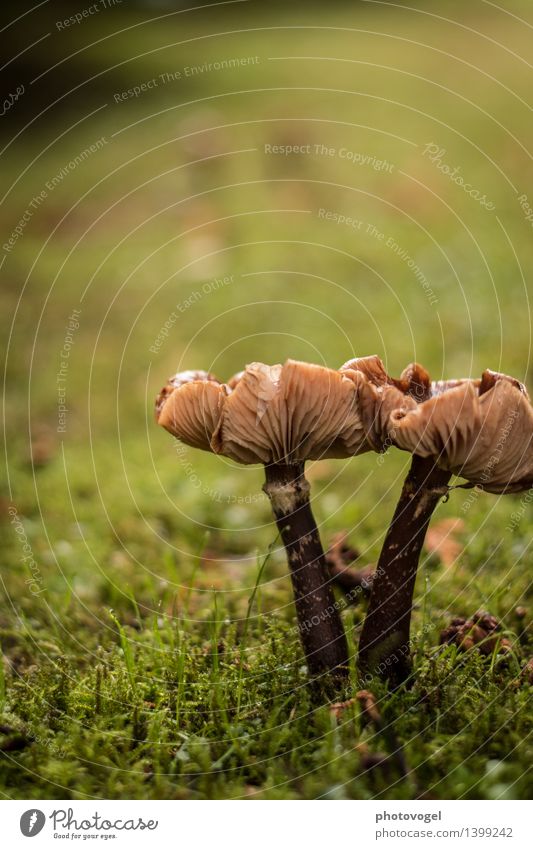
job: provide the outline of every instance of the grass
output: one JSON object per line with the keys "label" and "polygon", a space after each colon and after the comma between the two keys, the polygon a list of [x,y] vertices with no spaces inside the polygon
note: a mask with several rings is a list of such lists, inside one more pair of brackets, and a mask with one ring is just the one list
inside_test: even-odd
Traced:
{"label": "grass", "polygon": [[[369,726],[356,703],[336,715],[308,687],[285,564],[262,487],[262,472],[176,446],[152,421],[152,398],[175,368],[208,367],[225,378],[251,360],[278,361],[290,356],[337,366],[354,354],[379,353],[394,373],[416,358],[435,376],[478,375],[487,366],[515,374],[533,388],[529,367],[530,329],[527,272],[532,259],[531,231],[516,196],[528,191],[529,90],[524,61],[530,41],[528,26],[484,3],[421,6],[421,12],[372,4],[309,6],[303,23],[300,9],[258,9],[251,4],[178,16],[102,38],[144,20],[140,11],[108,12],[39,44],[30,55],[40,71],[93,42],[50,74],[9,120],[21,120],[65,91],[65,84],[103,73],[50,111],[2,155],[10,192],[0,212],[3,229],[10,234],[32,199],[74,157],[101,136],[107,142],[51,190],[4,261],[2,300],[7,350],[6,475],[2,498],[2,550],[0,787],[5,796],[20,798],[527,798],[531,793],[531,688],[519,673],[533,652],[529,627],[531,512],[524,499],[454,491],[433,519],[461,518],[460,553],[450,567],[426,551],[416,591],[414,674],[411,688],[392,694],[373,683],[384,727]],[[314,508],[324,542],[345,528],[365,563],[375,562],[409,462],[400,452],[309,464]],[[455,616],[469,616],[481,607],[498,616],[514,647],[512,655],[481,656],[438,646],[439,631]],[[230,56],[259,56],[258,64],[183,79],[115,104],[114,94],[163,73]],[[431,142],[446,150],[444,158],[496,205],[489,212],[442,173],[422,151]],[[81,310],[66,369],[66,432],[58,432],[57,376],[72,310]],[[264,153],[264,144],[321,144],[337,152],[284,156]],[[342,613],[353,653],[366,610],[362,600]],[[351,163],[337,153],[343,148],[393,164],[392,172]],[[362,230],[322,218],[320,208],[360,219]],[[438,300],[432,304],[404,255],[418,264]],[[156,353],[150,350],[171,313],[177,317]],[[528,3],[515,1],[511,11],[532,23]],[[363,683],[353,676],[339,700],[350,699]],[[406,779],[398,768],[398,747],[410,770]],[[375,754],[388,756],[381,766],[366,768]],[[523,621],[515,615],[518,604],[529,609]],[[459,21],[436,23],[430,13]]]}

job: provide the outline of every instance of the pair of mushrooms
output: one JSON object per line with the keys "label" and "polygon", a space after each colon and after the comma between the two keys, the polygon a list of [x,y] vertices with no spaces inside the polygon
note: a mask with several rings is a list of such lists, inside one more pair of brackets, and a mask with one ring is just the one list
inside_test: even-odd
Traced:
{"label": "pair of mushrooms", "polygon": [[382,452],[392,445],[412,453],[412,463],[383,546],[372,585],[370,603],[359,646],[359,667],[365,674],[379,673],[397,685],[410,673],[409,634],[414,586],[419,558],[430,518],[440,498],[448,493],[451,474],[463,476],[469,484],[496,493],[519,492],[533,485],[533,412],[524,386],[513,378],[486,370],[481,378],[432,382],[420,364],[409,365],[398,379],[390,378],[378,356],[352,359],[337,370],[292,360],[274,367],[255,362],[224,384],[205,371],[188,371],[175,375],[162,390],[156,401],[156,421],[186,445],[224,455],[242,464],[264,464],[266,477],[264,489],[271,502],[278,530],[286,548],[301,638],[311,675],[330,673],[342,678],[348,674],[348,647],[327,571],[324,553],[310,505],[309,486],[304,474],[304,461],[326,458],[345,458],[371,451]]}

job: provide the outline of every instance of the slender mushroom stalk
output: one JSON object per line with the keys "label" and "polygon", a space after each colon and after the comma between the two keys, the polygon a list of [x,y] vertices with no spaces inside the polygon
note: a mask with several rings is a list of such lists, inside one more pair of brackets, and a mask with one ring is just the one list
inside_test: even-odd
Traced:
{"label": "slender mushroom stalk", "polygon": [[415,583],[420,555],[431,517],[439,501],[448,491],[450,473],[440,470],[431,458],[427,459],[414,455],[413,459],[381,551],[373,581],[369,606],[360,638],[358,662],[360,670],[365,674],[376,674],[389,680],[393,686],[399,685],[409,676],[411,669],[410,646],[410,624]]}
{"label": "slender mushroom stalk", "polygon": [[225,386],[206,373],[187,373],[174,377],[160,395],[156,404],[156,421],[179,439],[190,445],[224,455],[242,464],[264,464],[266,476],[265,491],[270,499],[279,531],[286,549],[295,598],[300,634],[310,673],[314,676],[331,672],[342,678],[348,674],[348,650],[340,615],[336,606],[318,532],[309,501],[309,485],[304,476],[305,460],[327,457],[349,457],[370,449],[360,415],[360,389],[367,379],[361,374],[345,374],[318,366],[289,360],[283,365],[269,366],[254,362]]}
{"label": "slender mushroom stalk", "polygon": [[[450,474],[437,469],[433,461],[414,457],[380,555],[373,578],[369,607],[360,639],[358,660],[361,671],[365,674],[379,672],[384,677],[399,681],[407,677],[410,668],[409,647],[410,622],[415,581],[420,554],[431,516],[439,500],[446,491]],[[419,364],[412,364],[406,368],[399,379],[393,379],[387,373],[380,359],[375,356],[349,361],[340,370],[362,371],[369,380],[365,387],[367,396],[365,425],[368,433],[373,435],[377,442],[374,446],[376,450],[386,450],[392,443],[389,423],[392,415],[403,416],[432,394],[428,373]],[[374,421],[367,420],[373,415]]]}
{"label": "slender mushroom stalk", "polygon": [[310,503],[310,486],[304,475],[304,464],[273,464],[265,466],[266,481],[263,488],[270,500],[278,529],[287,553],[301,640],[307,660],[310,673],[314,675],[334,670],[336,675],[344,676],[348,669],[348,649],[342,623],[328,576],[324,553]]}
{"label": "slender mushroom stalk", "polygon": [[423,387],[413,394],[419,402],[415,409],[392,412],[389,438],[394,445],[414,453],[413,460],[381,552],[373,584],[369,610],[364,624],[359,647],[359,667],[363,673],[378,674],[396,686],[405,681],[411,670],[409,627],[417,566],[428,525],[432,514],[441,497],[448,491],[448,480],[454,473],[491,492],[514,492],[530,487],[533,480],[533,413],[524,387],[517,380],[487,370],[480,381],[468,380],[429,382],[428,376],[416,382]]}

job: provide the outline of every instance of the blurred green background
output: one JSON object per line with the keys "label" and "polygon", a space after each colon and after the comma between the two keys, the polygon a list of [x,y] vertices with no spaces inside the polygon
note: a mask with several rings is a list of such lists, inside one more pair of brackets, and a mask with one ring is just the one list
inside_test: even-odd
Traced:
{"label": "blurred green background", "polygon": [[[1,36],[9,61],[3,72],[5,97],[24,87],[2,116],[2,318],[6,338],[4,542],[6,604],[1,616],[13,673],[67,655],[78,669],[91,668],[98,646],[115,641],[116,628],[105,612],[111,607],[125,624],[158,614],[172,616],[195,575],[190,629],[210,619],[213,587],[223,595],[229,618],[241,616],[256,576],[255,562],[275,537],[267,504],[261,494],[262,472],[177,446],[153,421],[153,399],[169,375],[180,369],[207,368],[224,380],[254,359],[270,363],[296,357],[335,367],[354,355],[379,354],[393,375],[416,359],[435,377],[478,376],[486,367],[511,373],[531,386],[530,272],[533,246],[527,203],[533,205],[531,152],[531,5],[517,0],[502,7],[484,2],[299,4],[235,2],[186,11],[181,5],[130,4],[124,0],[65,23],[89,5],[45,4],[24,16],[20,5],[7,7]],[[513,535],[504,530],[517,501],[480,496],[467,508],[461,492],[440,509],[443,517],[462,516],[467,545],[455,570],[436,572],[426,603],[436,622],[488,605],[503,618],[529,588],[527,515]],[[316,512],[325,540],[346,528],[367,562],[376,560],[408,460],[393,452],[378,463],[374,456],[310,466]],[[264,607],[291,620],[290,593],[283,556],[277,551],[265,574]],[[30,594],[8,508],[12,503],[22,518],[42,579],[43,594]],[[18,640],[32,643],[20,657]],[[43,639],[57,647],[41,653]]]}

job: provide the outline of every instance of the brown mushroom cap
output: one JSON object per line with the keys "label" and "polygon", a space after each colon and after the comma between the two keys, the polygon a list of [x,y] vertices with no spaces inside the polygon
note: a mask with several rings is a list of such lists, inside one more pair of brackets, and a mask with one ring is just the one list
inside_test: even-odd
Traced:
{"label": "brown mushroom cap", "polygon": [[376,355],[372,355],[364,357],[353,358],[345,362],[338,371],[343,372],[350,371],[362,373],[374,386],[380,386],[393,385],[393,380],[388,374],[380,357]]}
{"label": "brown mushroom cap", "polygon": [[239,371],[230,378],[227,382],[228,387],[232,390],[235,389],[238,383],[241,379],[244,374],[244,371]]}
{"label": "brown mushroom cap", "polygon": [[[359,381],[360,406],[362,419],[367,438],[374,450],[382,451],[392,444],[389,437],[389,427],[390,417],[393,411],[405,412],[416,407],[415,397],[420,394],[419,386],[425,392],[426,383],[429,386],[429,377],[423,368],[414,363],[406,368],[398,380],[391,378],[388,374],[381,359],[377,355],[349,360],[341,367],[340,372],[353,380]],[[362,375],[366,380],[360,381]]]}
{"label": "brown mushroom cap", "polygon": [[173,435],[191,447],[209,450],[212,436],[220,417],[224,400],[229,390],[210,373],[202,371],[185,371],[173,376],[161,391],[156,401],[156,421]]}
{"label": "brown mushroom cap", "polygon": [[306,460],[327,457],[348,457],[371,449],[366,440],[359,408],[358,380],[351,380],[339,372],[324,367],[296,361],[289,360],[283,365],[268,366],[261,363],[253,363],[247,367],[224,404],[220,421],[213,436],[212,449],[244,464],[298,463]]}
{"label": "brown mushroom cap", "polygon": [[480,381],[470,380],[442,382],[436,384],[433,396],[408,412],[401,410],[392,411],[390,422],[390,436],[395,445],[423,457],[435,457],[439,466],[493,493],[519,491],[533,485],[533,411],[524,386],[513,378],[486,370]]}

